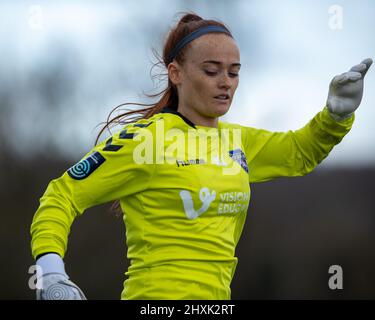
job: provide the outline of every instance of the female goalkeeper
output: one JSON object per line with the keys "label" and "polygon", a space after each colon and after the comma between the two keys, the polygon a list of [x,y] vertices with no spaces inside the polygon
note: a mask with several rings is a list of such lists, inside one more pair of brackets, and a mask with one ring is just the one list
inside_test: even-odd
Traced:
{"label": "female goalkeeper", "polygon": [[63,258],[67,249],[68,235],[74,219],[88,208],[103,203],[115,201],[120,204],[127,232],[126,238],[130,263],[121,299],[231,299],[230,285],[237,265],[235,250],[243,228],[250,198],[250,184],[287,176],[302,176],[312,171],[347,134],[354,122],[354,113],[362,99],[364,77],[373,61],[369,58],[332,80],[324,107],[302,128],[296,131],[274,132],[223,122],[219,118],[228,112],[239,82],[240,52],[235,40],[227,27],[216,20],[205,20],[193,13],[186,13],[168,35],[163,50],[162,63],[168,71],[168,85],[157,103],[136,112],[127,112],[110,120],[104,128],[119,121],[124,127],[96,146],[60,177],[51,181],[42,197],[31,226],[31,240],[32,255],[37,261],[38,278],[43,287],[37,290],[37,299],[85,299],[84,293],[69,278],[64,268]]}

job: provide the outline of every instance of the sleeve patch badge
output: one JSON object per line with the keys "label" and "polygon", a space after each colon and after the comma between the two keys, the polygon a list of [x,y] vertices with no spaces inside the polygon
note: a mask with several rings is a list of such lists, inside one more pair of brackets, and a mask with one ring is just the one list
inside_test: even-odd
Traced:
{"label": "sleeve patch badge", "polygon": [[71,178],[75,179],[76,180],[81,180],[86,178],[100,166],[105,160],[105,159],[99,152],[95,152],[93,153],[70,168],[69,168],[67,172]]}

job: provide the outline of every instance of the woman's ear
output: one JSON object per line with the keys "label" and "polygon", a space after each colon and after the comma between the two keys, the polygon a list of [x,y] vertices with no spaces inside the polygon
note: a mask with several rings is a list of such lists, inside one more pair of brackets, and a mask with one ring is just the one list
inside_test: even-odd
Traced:
{"label": "woman's ear", "polygon": [[168,65],[168,75],[171,82],[176,86],[181,83],[181,71],[180,67],[177,63],[173,62]]}

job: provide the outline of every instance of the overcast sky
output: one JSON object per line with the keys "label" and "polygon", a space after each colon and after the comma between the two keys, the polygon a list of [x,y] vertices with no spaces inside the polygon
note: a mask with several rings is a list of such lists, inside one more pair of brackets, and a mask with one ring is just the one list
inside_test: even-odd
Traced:
{"label": "overcast sky", "polygon": [[[154,93],[164,88],[151,80],[150,69],[155,60],[150,49],[155,48],[160,52],[165,33],[176,23],[176,12],[192,10],[207,19],[219,19],[229,26],[240,48],[242,68],[240,74],[240,83],[230,111],[223,120],[249,126],[278,131],[297,129],[307,123],[325,104],[329,83],[335,75],[344,72],[367,57],[375,58],[374,23],[375,1],[342,1],[250,1],[246,0],[220,1],[130,0],[124,1],[19,1],[0,1],[0,116],[7,119],[0,124],[9,132],[7,139],[19,154],[30,154],[35,149],[53,145],[74,162],[92,148],[98,129],[94,127],[106,118],[109,112],[120,103],[129,102],[152,103],[141,92]],[[352,130],[324,162],[324,166],[375,164],[375,69],[371,69],[366,76],[363,101],[356,114],[356,120]]]}

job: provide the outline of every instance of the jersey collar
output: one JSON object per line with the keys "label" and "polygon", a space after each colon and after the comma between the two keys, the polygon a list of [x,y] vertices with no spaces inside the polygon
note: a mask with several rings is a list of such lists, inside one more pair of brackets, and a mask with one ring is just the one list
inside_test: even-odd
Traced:
{"label": "jersey collar", "polygon": [[178,116],[186,123],[190,126],[196,129],[196,127],[194,123],[177,111],[172,109],[168,106],[166,106],[159,112],[162,113],[170,113],[174,114]]}

